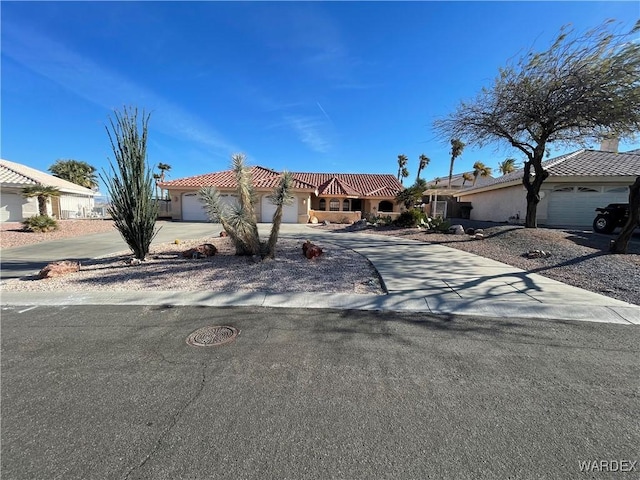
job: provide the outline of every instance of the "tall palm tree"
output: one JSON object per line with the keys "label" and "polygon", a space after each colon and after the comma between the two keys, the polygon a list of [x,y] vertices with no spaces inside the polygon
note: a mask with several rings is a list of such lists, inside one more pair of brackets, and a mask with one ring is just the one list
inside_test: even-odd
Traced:
{"label": "tall palm tree", "polygon": [[158,182],[160,182],[162,177],[162,175],[154,172],[153,177],[155,181],[155,196],[157,200],[159,198],[158,193]]}
{"label": "tall palm tree", "polygon": [[499,163],[498,168],[502,175],[505,175],[512,172],[516,170],[516,160],[513,158],[508,158],[501,162]]}
{"label": "tall palm tree", "polygon": [[458,139],[451,139],[451,157],[449,175],[448,188],[451,189],[451,185],[452,177],[453,173],[454,163],[457,157],[461,155],[465,146],[465,143]]}
{"label": "tall palm tree", "polygon": [[428,157],[423,154],[422,153],[419,157],[419,165],[416,178],[416,183],[420,178],[420,174],[424,168],[425,168],[429,165],[430,161]]}
{"label": "tall palm tree", "polygon": [[409,173],[406,167],[406,166],[408,162],[408,158],[405,154],[400,154],[397,161],[398,163],[398,171],[397,176],[398,180],[402,183],[403,179],[409,176]]}
{"label": "tall palm tree", "polygon": [[476,183],[478,176],[485,177],[489,176],[491,174],[492,170],[491,168],[486,166],[483,162],[477,161],[476,161],[473,166],[473,186]]}
{"label": "tall palm tree", "polygon": [[[163,163],[159,163],[157,167],[160,171],[158,182],[164,182],[165,178],[166,172],[171,170],[171,165]],[[160,188],[161,196],[163,196],[163,190],[164,189]]]}
{"label": "tall palm tree", "polygon": [[89,189],[97,189],[98,185],[98,181],[96,173],[96,168],[85,162],[71,159],[58,159],[48,170],[55,176],[71,182]]}
{"label": "tall palm tree", "polygon": [[464,186],[466,182],[472,182],[474,179],[474,177],[472,173],[470,172],[466,172],[462,174],[463,182],[462,181],[462,186]]}
{"label": "tall palm tree", "polygon": [[43,216],[47,216],[47,200],[52,197],[56,197],[60,195],[60,191],[55,187],[39,184],[24,187],[22,190],[22,196],[26,198],[31,198],[36,197],[38,202],[39,215]]}
{"label": "tall palm tree", "polygon": [[171,165],[163,163],[159,163],[157,167],[160,171],[160,181],[163,182],[165,181],[165,172],[171,170]]}

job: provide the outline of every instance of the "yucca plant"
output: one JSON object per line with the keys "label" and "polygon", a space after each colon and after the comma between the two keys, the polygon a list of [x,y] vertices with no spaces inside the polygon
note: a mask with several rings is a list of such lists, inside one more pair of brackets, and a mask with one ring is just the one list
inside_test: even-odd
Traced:
{"label": "yucca plant", "polygon": [[235,153],[232,157],[232,168],[236,177],[238,198],[238,204],[230,205],[221,201],[219,193],[214,187],[204,187],[199,192],[200,199],[211,221],[220,222],[235,246],[237,255],[259,255],[263,258],[274,258],[276,245],[282,218],[282,212],[283,206],[290,203],[293,198],[290,193],[293,183],[293,179],[290,173],[285,172],[279,185],[270,196],[270,200],[276,206],[269,241],[265,244],[261,243],[256,222],[255,207],[256,199],[250,170],[245,164],[245,155]]}
{"label": "yucca plant", "polygon": [[146,162],[146,148],[149,116],[143,112],[140,124],[138,126],[138,109],[129,110],[125,107],[122,113],[114,111],[115,121],[110,117],[110,128],[106,128],[116,162],[116,166],[110,162],[110,175],[105,171],[101,178],[106,185],[111,201],[108,211],[114,221],[115,226],[138,260],[144,260],[149,251],[150,245],[157,232],[155,227],[158,211],[157,205],[153,200],[154,181],[152,171]]}

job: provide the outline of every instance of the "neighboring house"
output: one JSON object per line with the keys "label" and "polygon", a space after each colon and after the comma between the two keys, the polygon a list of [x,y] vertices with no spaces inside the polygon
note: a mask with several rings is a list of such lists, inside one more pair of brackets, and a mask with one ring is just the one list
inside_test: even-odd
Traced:
{"label": "neighboring house", "polygon": [[[426,211],[430,216],[440,215],[444,217],[466,217],[467,214],[460,211],[461,204],[453,196],[463,189],[472,188],[474,181],[466,181],[462,176],[467,173],[473,177],[473,171],[472,171],[452,175],[451,184],[451,188],[448,188],[449,181],[448,176],[433,179],[427,182],[428,188],[423,193],[423,198],[427,204]],[[491,176],[484,177],[478,176],[475,181],[475,186],[478,187],[488,184],[495,179]]]}
{"label": "neighboring house", "polygon": [[[315,218],[321,222],[325,220],[333,222],[351,222],[361,219],[364,213],[397,216],[400,212],[399,206],[395,204],[394,197],[404,188],[393,175],[382,174],[293,173],[294,181],[292,192],[294,199],[293,204],[283,207],[283,223],[306,223]],[[197,193],[203,187],[216,187],[225,201],[234,202],[236,197],[236,183],[233,170],[219,172],[163,182],[157,185],[170,192],[172,219],[187,221],[209,221]],[[280,182],[281,174],[273,170],[255,165],[251,170],[254,187],[257,197],[256,210],[257,222],[271,222],[275,209],[268,197]]]}
{"label": "neighboring house", "polygon": [[[541,186],[540,194],[541,200],[537,208],[537,222],[542,225],[555,226],[590,226],[596,215],[595,208],[605,206],[610,203],[628,203],[629,187],[640,173],[640,155],[638,150],[624,153],[613,151],[583,149],[543,162],[543,167],[549,172],[549,176]],[[523,169],[494,179],[489,183],[461,191],[454,196],[461,202],[472,202],[471,219],[496,222],[515,221],[523,222],[526,215],[526,191],[522,183]]]}
{"label": "neighboring house", "polygon": [[83,217],[89,216],[93,210],[95,193],[91,190],[24,165],[2,159],[0,159],[0,221],[20,222],[31,216],[38,215],[38,204],[36,198],[24,198],[21,194],[22,189],[27,186],[39,184],[58,188],[62,194],[58,197],[51,197],[48,202],[48,214],[60,219]]}

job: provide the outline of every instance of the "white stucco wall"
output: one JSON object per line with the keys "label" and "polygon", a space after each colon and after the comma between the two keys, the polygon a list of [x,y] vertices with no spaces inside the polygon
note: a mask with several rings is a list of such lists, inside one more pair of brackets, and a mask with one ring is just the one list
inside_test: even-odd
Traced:
{"label": "white stucco wall", "polygon": [[458,197],[460,202],[471,202],[473,208],[470,214],[472,220],[502,222],[506,222],[511,217],[519,213],[522,220],[526,215],[526,192],[523,186],[519,185],[510,187]]}

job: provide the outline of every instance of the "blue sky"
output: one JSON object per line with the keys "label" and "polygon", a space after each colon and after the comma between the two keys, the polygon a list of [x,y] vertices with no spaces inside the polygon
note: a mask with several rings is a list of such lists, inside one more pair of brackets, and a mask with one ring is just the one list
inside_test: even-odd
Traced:
{"label": "blue sky", "polygon": [[[631,26],[640,15],[638,2],[141,2],[1,2],[2,75],[2,158],[45,170],[58,159],[84,160],[102,170],[113,156],[105,129],[113,110],[132,104],[151,113],[148,152],[149,164],[169,163],[171,179],[227,169],[231,152],[246,152],[250,164],[295,171],[396,173],[398,153],[409,156],[410,182],[414,179],[420,153],[432,159],[422,177],[448,176],[449,145],[435,138],[432,121],[451,112],[461,100],[472,99],[483,86],[490,86],[500,66],[529,48],[546,49],[562,25],[570,23],[580,30],[593,27],[611,17]],[[470,145],[456,162],[455,172],[468,171],[476,160],[493,167],[506,157],[522,158],[515,150],[488,148],[482,150]],[[639,148],[639,143],[626,143],[620,150]]]}

